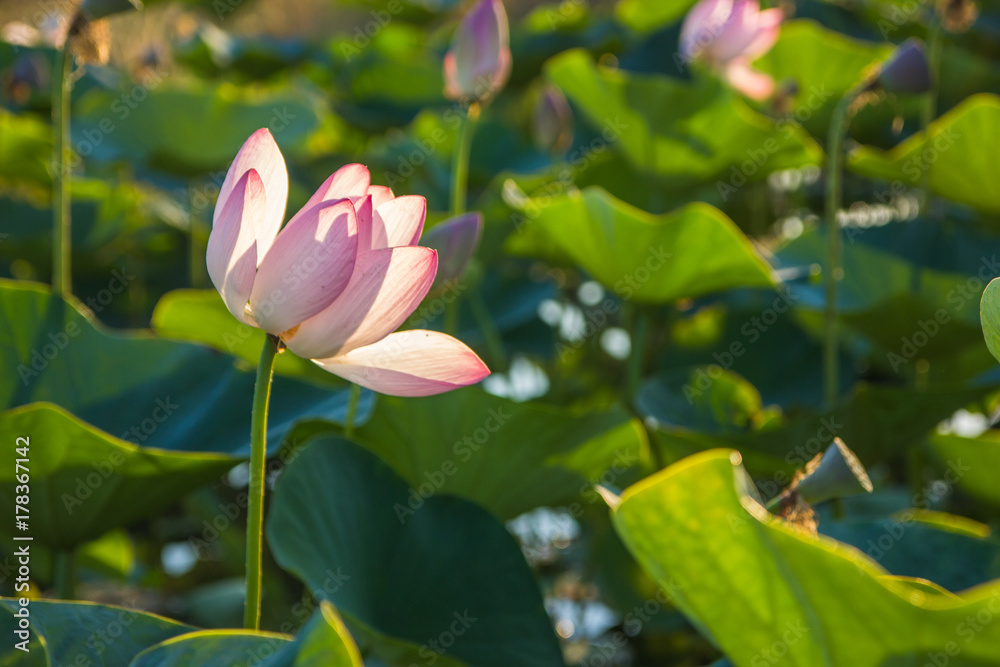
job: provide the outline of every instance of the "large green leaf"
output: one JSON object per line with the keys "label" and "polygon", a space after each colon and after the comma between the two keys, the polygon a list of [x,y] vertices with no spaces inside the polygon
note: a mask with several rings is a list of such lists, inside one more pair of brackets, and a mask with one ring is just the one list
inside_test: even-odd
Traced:
{"label": "large green leaf", "polygon": [[[37,403],[0,413],[0,432],[13,443],[15,438],[28,437],[28,460],[24,464],[30,475],[30,509],[28,534],[38,541],[54,547],[68,548],[99,537],[108,530],[154,514],[168,506],[185,493],[220,476],[241,459],[223,454],[173,451],[141,446],[99,431],[53,404]],[[22,458],[13,445],[0,450],[0,510],[15,516],[14,500],[17,478],[24,470],[15,469],[15,460]],[[0,525],[0,533],[8,536],[15,527],[12,521]]]}
{"label": "large green leaf", "polygon": [[337,612],[329,602],[322,601],[314,614],[292,641],[287,635],[240,630],[204,630],[178,636],[146,649],[130,663],[130,667],[188,667],[192,665],[256,665],[260,667],[362,667],[363,663],[358,649]]}
{"label": "large green leaf", "polygon": [[749,492],[749,482],[737,453],[730,450],[713,450],[689,458],[627,489],[612,517],[627,546],[649,573],[671,593],[674,604],[739,667],[755,667],[778,655],[780,664],[807,667],[868,667],[921,665],[937,657],[952,665],[978,667],[1000,661],[1000,625],[970,621],[976,617],[992,619],[1000,609],[1000,584],[993,582],[956,597],[910,579],[890,577],[875,562],[854,549],[827,538],[815,537],[770,515]]}
{"label": "large green leaf", "polygon": [[718,179],[719,193],[726,196],[749,180],[763,178],[773,171],[820,163],[823,158],[821,149],[802,128],[793,123],[778,124],[748,107],[740,97],[711,78],[704,77],[693,83],[658,75],[631,74],[598,66],[586,52],[572,49],[553,58],[546,65],[546,75],[563,90],[589,124],[598,130],[612,147],[619,149],[642,171],[691,184]]}
{"label": "large green leaf", "polygon": [[[176,637],[150,647],[138,655],[129,663],[129,667],[188,667],[200,665],[236,665],[249,664],[289,667],[295,663],[286,660],[277,660],[276,653],[283,652],[292,639],[285,635],[247,630],[201,630]],[[335,667],[336,663],[330,662],[331,667]]]}
{"label": "large green leaf", "polygon": [[14,648],[17,619],[14,615],[21,607],[16,599],[0,598],[0,628],[5,639],[0,649],[0,664],[22,666],[88,665],[92,667],[122,667],[129,664],[132,658],[149,646],[194,630],[191,626],[184,625],[159,616],[126,608],[82,602],[63,602],[32,599],[28,608],[33,643],[29,655]]}
{"label": "large green leaf", "polygon": [[321,601],[319,607],[293,640],[285,635],[241,630],[207,630],[184,634],[151,647],[139,655],[130,663],[130,667],[187,667],[191,665],[233,665],[252,664],[261,667],[362,667],[363,663],[358,649],[337,612],[329,602]]}
{"label": "large green leaf", "polygon": [[259,128],[268,127],[281,144],[286,146],[304,137],[318,122],[313,102],[299,94],[286,92],[270,93],[225,84],[217,85],[178,86],[162,82],[156,86],[133,88],[125,93],[94,88],[79,99],[74,110],[74,144],[81,153],[86,145],[89,154],[100,159],[122,159],[145,162],[152,166],[183,175],[196,175],[215,169],[225,169],[247,137]]}
{"label": "large green leaf", "polygon": [[981,297],[980,310],[981,324],[987,347],[996,359],[1000,361],[1000,278],[994,278],[986,287]]}
{"label": "large green leaf", "polygon": [[1000,97],[988,94],[973,95],[931,124],[927,132],[914,135],[887,152],[863,145],[849,155],[848,168],[867,177],[890,181],[900,192],[926,184],[937,195],[993,214],[1000,213],[1000,188],[996,187],[994,175],[1000,171],[1000,156],[992,147],[1000,143]]}
{"label": "large green leaf", "polygon": [[767,287],[775,285],[776,279],[770,267],[736,225],[718,209],[704,204],[691,204],[671,213],[655,216],[618,200],[601,188],[591,187],[583,191],[533,203],[532,219],[507,242],[512,253],[524,255],[552,255],[552,248],[571,259],[624,299],[656,303],[664,303],[736,287]]}
{"label": "large green leaf", "polygon": [[357,432],[360,441],[392,466],[414,488],[414,494],[398,509],[405,515],[412,515],[424,503],[424,497],[439,493],[455,495],[475,501],[505,520],[540,506],[565,504],[577,500],[608,468],[627,468],[639,461],[645,449],[645,438],[639,423],[619,407],[581,412],[514,402],[471,388],[431,397],[410,400],[385,396],[379,401],[371,419]]}
{"label": "large green leaf", "polygon": [[[238,456],[249,455],[249,415],[253,392],[254,373],[239,368],[231,357],[201,346],[158,339],[144,332],[112,333],[94,323],[82,304],[69,304],[37,284],[0,280],[0,369],[11,381],[0,387],[0,410],[35,402],[53,402],[103,431],[145,446],[180,451],[222,452]],[[335,392],[278,377],[273,387],[268,434],[272,447],[278,447],[285,432],[298,420],[312,416],[342,421],[346,410],[347,392]]]}
{"label": "large green leaf", "polygon": [[372,454],[348,441],[324,437],[313,439],[287,466],[276,484],[266,528],[268,543],[278,563],[304,581],[316,597],[330,599],[345,616],[356,637],[376,656],[392,664],[428,663],[495,666],[520,665],[562,665],[561,654],[539,592],[516,542],[498,521],[476,505],[452,496],[431,497],[413,516],[400,517],[395,509],[408,503],[409,485]]}

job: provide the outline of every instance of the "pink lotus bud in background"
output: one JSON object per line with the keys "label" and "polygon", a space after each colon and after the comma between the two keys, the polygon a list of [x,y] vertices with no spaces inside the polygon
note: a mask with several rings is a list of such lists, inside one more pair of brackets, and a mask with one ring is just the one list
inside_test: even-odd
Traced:
{"label": "pink lotus bud in background", "polygon": [[431,292],[440,289],[446,281],[457,279],[462,275],[478,247],[483,227],[483,217],[481,213],[473,212],[461,215],[440,223],[423,235],[420,242],[426,247],[438,250],[438,272]]}
{"label": "pink lotus bud in background", "polygon": [[702,0],[688,13],[682,28],[680,40],[681,55],[685,61],[701,61],[722,74],[731,86],[749,97],[759,100],[767,98],[773,93],[774,83],[771,77],[752,68],[750,62],[768,51],[777,40],[783,15],[779,9],[760,10],[758,0]]}
{"label": "pink lotus bud in background", "polygon": [[922,43],[915,38],[911,38],[899,45],[881,67],[877,81],[886,92],[918,94],[930,91],[932,80],[929,63]]}
{"label": "pink lotus bud in background", "polygon": [[572,112],[566,99],[560,89],[550,84],[546,84],[540,94],[533,110],[532,123],[533,136],[536,146],[541,149],[559,153],[567,150],[572,142]]}
{"label": "pink lotus bud in background", "polygon": [[510,74],[511,58],[507,17],[501,0],[479,0],[475,6],[465,15],[457,29],[450,48],[444,59],[445,95],[451,99],[485,102],[494,96],[505,84]]}

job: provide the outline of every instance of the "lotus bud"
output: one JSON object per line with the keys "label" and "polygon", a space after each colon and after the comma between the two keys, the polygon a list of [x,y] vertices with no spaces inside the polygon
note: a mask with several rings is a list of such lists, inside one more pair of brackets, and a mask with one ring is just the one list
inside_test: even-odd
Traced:
{"label": "lotus bud", "polygon": [[873,485],[864,467],[856,456],[844,443],[840,438],[835,438],[833,442],[821,456],[813,459],[806,467],[802,476],[794,487],[799,496],[809,504],[813,505],[830,499],[873,492]]}
{"label": "lotus bud", "polygon": [[877,81],[886,92],[920,94],[930,90],[932,78],[927,57],[921,42],[915,38],[911,38],[899,45],[881,67]]}
{"label": "lotus bud", "polygon": [[509,77],[511,68],[511,58],[507,17],[501,0],[479,0],[469,13],[465,15],[457,29],[450,48],[444,59],[445,95],[451,99],[485,103],[491,99],[504,85]]}
{"label": "lotus bud", "polygon": [[566,99],[560,89],[552,85],[546,85],[539,96],[533,111],[532,122],[533,135],[536,146],[540,149],[560,153],[565,152],[572,143],[572,112]]}
{"label": "lotus bud", "polygon": [[437,225],[427,232],[421,240],[422,245],[438,250],[438,270],[432,292],[441,288],[446,281],[457,279],[463,274],[469,262],[474,255],[479,243],[483,227],[482,213],[472,212],[448,220]]}

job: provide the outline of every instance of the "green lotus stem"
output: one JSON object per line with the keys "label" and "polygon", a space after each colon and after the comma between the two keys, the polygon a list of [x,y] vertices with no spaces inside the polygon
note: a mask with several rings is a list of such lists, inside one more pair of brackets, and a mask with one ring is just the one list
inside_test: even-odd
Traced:
{"label": "green lotus stem", "polygon": [[649,327],[649,318],[647,313],[641,309],[635,311],[634,324],[632,333],[631,348],[626,369],[626,385],[628,397],[633,400],[638,391],[644,359],[644,353]]}
{"label": "green lotus stem", "polygon": [[841,231],[836,217],[842,205],[843,189],[843,146],[853,114],[853,104],[863,90],[869,87],[869,81],[865,80],[847,92],[838,103],[832,115],[829,131],[827,150],[827,168],[825,188],[825,216],[827,227],[827,266],[823,273],[826,299],[823,347],[824,373],[824,401],[829,408],[836,402],[838,387],[838,347],[839,343],[837,323],[837,283],[844,277],[841,265],[842,246]]}
{"label": "green lotus stem", "polygon": [[494,366],[499,369],[507,369],[506,353],[503,344],[502,337],[491,317],[480,291],[476,288],[470,292],[468,304],[473,315],[486,340],[487,348]]}
{"label": "green lotus stem", "polygon": [[345,420],[344,429],[345,436],[349,438],[353,435],[355,427],[355,419],[361,391],[361,386],[352,383],[350,393]]}
{"label": "green lotus stem", "polygon": [[[923,96],[921,110],[920,125],[925,141],[929,141],[930,137],[929,129],[931,124],[937,116],[937,100],[939,92],[939,81],[942,52],[942,29],[941,24],[937,17],[932,15],[929,28],[927,48],[927,59],[930,76],[930,88]],[[924,207],[926,208],[929,202],[930,194],[928,183],[931,169],[929,165],[922,170],[921,186],[924,192]]]}
{"label": "green lotus stem", "polygon": [[466,199],[472,139],[475,127],[480,111],[478,104],[474,103],[468,107],[467,115],[459,132],[459,136],[453,160],[452,171],[452,215],[459,215],[466,212]]}
{"label": "green lotus stem", "polygon": [[69,134],[73,57],[68,46],[57,52],[53,76],[53,100],[52,109],[54,134],[53,155],[53,270],[52,287],[57,295],[70,296],[72,289],[71,266],[71,224],[70,195],[68,190],[69,172],[71,158]]}
{"label": "green lotus stem", "polygon": [[927,60],[930,73],[930,90],[923,94],[921,113],[921,128],[925,133],[937,115],[937,100],[939,89],[939,77],[942,53],[942,30],[939,20],[934,16],[928,29]]}
{"label": "green lotus stem", "polygon": [[443,326],[445,333],[455,336],[458,328],[458,304],[456,299],[445,305],[445,309]]}
{"label": "green lotus stem", "polygon": [[53,582],[57,598],[63,600],[72,600],[75,596],[75,570],[73,553],[71,549],[58,549],[53,554]]}
{"label": "green lotus stem", "polygon": [[206,247],[201,238],[201,217],[195,212],[199,209],[195,204],[195,190],[193,185],[189,185],[189,264],[189,278],[192,287],[196,288],[204,286],[206,282],[207,267],[205,261]]}
{"label": "green lotus stem", "polygon": [[[461,128],[452,166],[452,216],[460,215],[466,212],[466,199],[471,145],[476,122],[480,113],[480,106],[476,102],[469,106],[466,118]],[[469,307],[480,329],[483,333],[494,365],[506,369],[506,359],[501,336],[490,316],[478,288],[474,288],[469,295]],[[445,327],[447,331],[457,318],[457,314],[446,313]],[[453,303],[449,305],[457,310],[457,304]]]}
{"label": "green lotus stem", "polygon": [[251,450],[247,529],[246,568],[246,598],[244,620],[244,629],[257,630],[260,624],[261,604],[263,525],[263,507],[265,486],[267,417],[275,357],[278,351],[278,339],[269,334],[262,350],[257,372],[253,402],[251,426]]}

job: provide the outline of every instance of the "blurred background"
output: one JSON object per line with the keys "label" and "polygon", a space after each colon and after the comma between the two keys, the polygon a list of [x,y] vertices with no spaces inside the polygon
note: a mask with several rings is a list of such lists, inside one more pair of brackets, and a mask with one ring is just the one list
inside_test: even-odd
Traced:
{"label": "blurred background", "polygon": [[[722,656],[669,602],[623,547],[590,484],[598,480],[617,490],[687,455],[714,446],[737,446],[765,496],[774,495],[809,456],[789,457],[831,415],[876,482],[876,494],[817,508],[820,531],[865,550],[894,574],[926,577],[955,592],[1000,575],[1000,543],[992,536],[1000,495],[990,475],[1000,461],[994,430],[1000,374],[983,342],[977,304],[1000,256],[1000,6],[994,2],[894,0],[785,0],[769,3],[787,16],[779,42],[755,66],[775,79],[776,93],[766,101],[747,100],[678,55],[681,22],[693,3],[686,0],[566,0],[556,3],[504,0],[511,26],[512,78],[483,113],[472,144],[469,209],[484,213],[485,230],[473,263],[457,283],[454,309],[430,302],[407,325],[453,330],[491,365],[484,396],[548,410],[615,410],[614,423],[634,426],[633,445],[606,448],[552,494],[485,506],[516,536],[540,586],[568,665],[707,665]],[[297,210],[328,175],[347,162],[366,163],[375,182],[428,200],[428,229],[448,217],[451,162],[464,105],[445,99],[442,60],[467,3],[450,0],[248,0],[154,1],[91,25],[78,46],[71,120],[73,291],[101,328],[152,330],[164,338],[197,342],[253,363],[261,340],[230,341],[203,260],[218,188],[239,145],[257,128],[269,126],[287,161],[291,182],[288,211]],[[78,545],[79,599],[133,606],[208,628],[240,625],[244,533],[239,516],[221,520],[246,487],[246,467],[235,465],[154,515]],[[0,12],[0,276],[21,281],[51,281],[53,41],[76,11],[75,2],[5,0]],[[839,301],[843,331],[837,404],[824,406],[821,375],[824,155],[833,109],[846,91],[910,36],[924,40],[940,74],[931,97],[877,92],[865,99],[850,125],[844,190],[845,270]],[[301,625],[295,604],[311,605],[308,588],[268,559],[264,629]],[[870,550],[901,510],[936,511],[881,556]],[[323,389],[344,390],[344,383],[290,360],[277,372]],[[666,221],[683,225],[685,239],[705,234],[703,243],[641,237],[634,253],[626,239]],[[542,97],[553,87],[567,102],[568,115],[544,116]],[[959,458],[975,467],[957,483],[945,481],[946,464]],[[457,399],[439,404],[443,421],[456,420],[471,407]],[[288,452],[313,432],[299,424],[285,439]],[[650,264],[662,240],[669,245],[664,274]],[[415,486],[436,469],[429,463],[406,471]],[[930,149],[919,134],[939,118]],[[713,236],[730,220],[741,236]],[[750,354],[733,354],[732,342],[742,342]],[[25,402],[12,391],[4,409]],[[128,287],[111,293],[114,278]]]}

